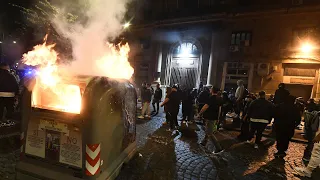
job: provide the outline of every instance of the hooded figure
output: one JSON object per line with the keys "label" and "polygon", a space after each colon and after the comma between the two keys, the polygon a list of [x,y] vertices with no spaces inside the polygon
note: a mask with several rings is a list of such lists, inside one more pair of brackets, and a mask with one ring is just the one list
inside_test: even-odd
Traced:
{"label": "hooded figure", "polygon": [[277,104],[283,103],[285,102],[287,98],[290,94],[288,90],[286,88],[285,90],[285,85],[284,83],[280,83],[278,86],[278,88],[275,92],[274,100],[274,104],[279,105]]}

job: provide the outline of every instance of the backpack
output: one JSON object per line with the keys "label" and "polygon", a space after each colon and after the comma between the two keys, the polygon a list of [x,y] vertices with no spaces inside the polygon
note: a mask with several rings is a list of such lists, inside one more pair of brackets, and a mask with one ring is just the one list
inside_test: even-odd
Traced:
{"label": "backpack", "polygon": [[248,89],[244,88],[243,96],[244,100],[247,96],[248,94],[249,96],[249,92]]}

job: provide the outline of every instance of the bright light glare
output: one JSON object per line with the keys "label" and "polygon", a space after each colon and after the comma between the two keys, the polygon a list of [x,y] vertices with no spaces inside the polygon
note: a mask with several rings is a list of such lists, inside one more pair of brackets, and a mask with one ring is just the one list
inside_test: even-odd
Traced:
{"label": "bright light glare", "polygon": [[14,41],[12,42],[15,44],[18,42]]}
{"label": "bright light glare", "polygon": [[123,25],[123,26],[125,29],[129,27],[131,24],[128,22]]}
{"label": "bright light glare", "polygon": [[0,44],[2,44],[2,41],[0,41]]}
{"label": "bright light glare", "polygon": [[181,55],[185,57],[185,56],[189,56],[190,54],[190,49],[186,47],[182,46],[181,49]]}
{"label": "bright light glare", "polygon": [[304,43],[301,47],[301,51],[304,53],[309,53],[313,50],[313,46],[311,44],[307,43],[305,45]]}

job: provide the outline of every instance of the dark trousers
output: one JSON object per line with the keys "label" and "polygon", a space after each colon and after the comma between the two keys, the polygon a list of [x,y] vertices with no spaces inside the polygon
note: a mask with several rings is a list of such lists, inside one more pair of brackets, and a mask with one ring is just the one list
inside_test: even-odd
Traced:
{"label": "dark trousers", "polygon": [[267,123],[251,122],[251,128],[250,133],[252,138],[256,133],[256,137],[255,142],[256,144],[260,144],[261,143],[262,135],[262,134],[265,129],[267,125]]}
{"label": "dark trousers", "polygon": [[174,127],[179,125],[178,124],[177,118],[178,112],[167,112],[167,116],[170,123],[170,128],[172,129],[176,128]]}
{"label": "dark trousers", "polygon": [[288,150],[289,143],[294,133],[294,129],[288,129],[288,127],[275,127],[276,135],[276,141],[277,141],[276,145],[278,152],[283,153]]}
{"label": "dark trousers", "polygon": [[303,157],[307,159],[310,159],[314,145],[314,144],[313,140],[316,134],[316,132],[312,132],[312,130],[307,130],[306,133],[305,137],[308,141],[307,145],[304,152],[304,156]]}
{"label": "dark trousers", "polygon": [[241,134],[237,137],[241,140],[249,140],[253,138],[250,132],[250,121],[248,120],[243,120],[241,126]]}
{"label": "dark trousers", "polygon": [[4,108],[6,108],[7,113],[6,114],[6,118],[8,119],[12,119],[14,111],[14,98],[12,97],[0,97],[0,120],[2,120],[4,112]]}
{"label": "dark trousers", "polygon": [[[153,100],[152,102],[153,110],[157,112],[159,112],[159,106],[160,100]],[[157,108],[157,109],[156,110],[156,108]]]}

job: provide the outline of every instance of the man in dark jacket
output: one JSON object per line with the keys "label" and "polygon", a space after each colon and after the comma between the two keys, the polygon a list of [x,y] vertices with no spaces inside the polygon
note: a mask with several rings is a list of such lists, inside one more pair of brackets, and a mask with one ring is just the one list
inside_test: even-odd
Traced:
{"label": "man in dark jacket", "polygon": [[19,89],[18,83],[17,82],[15,78],[9,71],[10,69],[8,65],[4,63],[1,63],[0,66],[0,120],[2,120],[4,112],[4,108],[6,108],[7,111],[6,115],[6,119],[9,120],[13,118],[15,96],[18,95]]}
{"label": "man in dark jacket", "polygon": [[148,119],[151,119],[150,114],[150,104],[152,97],[152,93],[150,84],[147,84],[147,86],[142,88],[141,93],[142,105],[142,107],[143,105],[141,115],[137,118],[141,119],[146,118]]}
{"label": "man in dark jacket", "polygon": [[278,86],[278,88],[275,93],[274,100],[274,104],[279,105],[277,104],[284,103],[287,98],[290,94],[288,90],[286,88],[285,90],[285,85],[284,83],[280,83]]}
{"label": "man in dark jacket", "polygon": [[[162,98],[162,91],[160,87],[160,86],[159,82],[156,87],[156,91],[155,89],[152,105],[153,105],[153,112],[157,114],[159,113],[159,104]],[[156,106],[157,104],[157,108],[156,110]]]}
{"label": "man in dark jacket", "polygon": [[296,122],[300,122],[301,118],[299,111],[295,105],[294,104],[295,100],[294,96],[289,95],[284,103],[279,104],[275,109],[275,114],[274,118],[275,118],[274,126],[276,134],[277,145],[277,149],[278,151],[275,155],[275,157],[280,157],[282,158],[286,156],[285,150],[286,151],[287,151],[289,143],[294,134],[294,133]]}
{"label": "man in dark jacket", "polygon": [[251,123],[251,134],[252,138],[256,133],[256,136],[254,148],[257,149],[259,148],[259,144],[261,143],[262,134],[266,127],[271,121],[273,116],[274,107],[272,103],[265,98],[266,93],[264,91],[260,91],[262,92],[259,92],[259,98],[255,100],[250,104],[247,115],[250,119]]}
{"label": "man in dark jacket", "polygon": [[177,116],[179,112],[179,110],[180,100],[181,100],[179,95],[177,91],[178,91],[178,87],[177,86],[173,86],[171,90],[170,94],[168,94],[166,98],[161,105],[161,107],[164,106],[166,106],[166,115],[169,120],[170,124],[170,131],[174,131],[177,130],[178,126]]}

